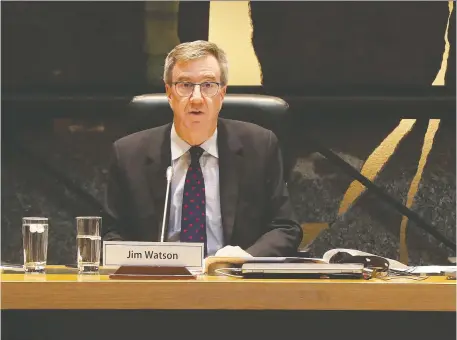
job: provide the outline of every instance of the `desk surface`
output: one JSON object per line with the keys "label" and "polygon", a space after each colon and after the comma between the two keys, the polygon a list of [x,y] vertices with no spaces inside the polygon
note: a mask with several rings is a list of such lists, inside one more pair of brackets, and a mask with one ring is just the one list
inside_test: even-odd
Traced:
{"label": "desk surface", "polygon": [[1,274],[2,309],[195,309],[246,310],[380,310],[415,311],[456,311],[456,281],[447,280],[443,277],[430,277],[424,280],[416,280],[400,278],[387,281],[374,279],[370,280],[250,280],[216,276],[200,276],[195,280],[111,280],[107,275],[93,276],[81,276],[74,274],[23,275],[25,274]]}

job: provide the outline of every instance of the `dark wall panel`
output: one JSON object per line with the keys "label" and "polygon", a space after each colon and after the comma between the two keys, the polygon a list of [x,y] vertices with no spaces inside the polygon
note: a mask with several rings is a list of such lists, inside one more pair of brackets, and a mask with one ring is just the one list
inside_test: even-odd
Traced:
{"label": "dark wall panel", "polygon": [[270,89],[284,88],[296,92],[305,92],[304,88],[312,90],[329,87],[339,87],[338,91],[350,91],[350,87],[361,89],[374,88],[407,88],[430,87],[440,67],[444,48],[444,35],[449,11],[447,2],[411,2],[407,1],[391,2],[298,2],[250,2],[253,25],[253,44],[262,67],[264,86]]}
{"label": "dark wall panel", "polygon": [[25,89],[36,91],[51,90],[56,92],[77,90],[86,92],[101,91],[145,83],[146,65],[146,57],[143,51],[144,33],[144,4],[140,2],[53,2],[18,2],[2,2],[2,83],[4,90]]}
{"label": "dark wall panel", "polygon": [[209,18],[210,2],[204,1],[180,1],[179,6],[179,12],[178,33],[181,42],[186,42],[198,40],[208,40],[209,24]]}

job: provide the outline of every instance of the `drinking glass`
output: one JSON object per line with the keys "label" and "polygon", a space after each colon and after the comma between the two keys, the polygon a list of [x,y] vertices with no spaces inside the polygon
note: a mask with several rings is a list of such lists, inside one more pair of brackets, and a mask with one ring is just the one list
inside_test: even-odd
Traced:
{"label": "drinking glass", "polygon": [[48,236],[48,218],[40,217],[24,217],[22,220],[23,248],[24,256],[24,271],[27,273],[44,273],[45,271],[47,260]]}
{"label": "drinking glass", "polygon": [[77,237],[77,264],[79,273],[84,274],[97,274],[99,271],[100,260],[101,240],[100,232],[101,228],[102,218],[97,216],[82,216],[76,217]]}

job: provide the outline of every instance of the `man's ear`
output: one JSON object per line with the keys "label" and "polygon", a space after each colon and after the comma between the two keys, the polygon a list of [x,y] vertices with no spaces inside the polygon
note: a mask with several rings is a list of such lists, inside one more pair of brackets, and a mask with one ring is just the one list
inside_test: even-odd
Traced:
{"label": "man's ear", "polygon": [[171,103],[172,87],[170,85],[166,84],[165,83],[165,87],[166,95],[170,104],[171,104]]}
{"label": "man's ear", "polygon": [[226,94],[227,89],[227,85],[226,85],[222,87],[221,87],[220,91],[221,99],[223,100]]}
{"label": "man's ear", "polygon": [[220,88],[219,94],[221,98],[219,112],[222,108],[224,99],[226,94],[227,86],[224,86]]}

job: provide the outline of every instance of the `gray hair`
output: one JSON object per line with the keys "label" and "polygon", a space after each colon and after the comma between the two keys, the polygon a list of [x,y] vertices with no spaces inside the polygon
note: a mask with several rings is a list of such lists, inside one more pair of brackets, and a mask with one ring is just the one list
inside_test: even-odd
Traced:
{"label": "gray hair", "polygon": [[178,45],[171,51],[170,51],[165,60],[164,72],[163,79],[165,83],[171,85],[172,79],[172,72],[173,68],[177,62],[184,62],[197,59],[211,55],[217,59],[221,72],[221,82],[223,86],[228,84],[228,64],[227,57],[224,51],[215,44],[207,41],[197,40],[197,41],[182,43]]}

